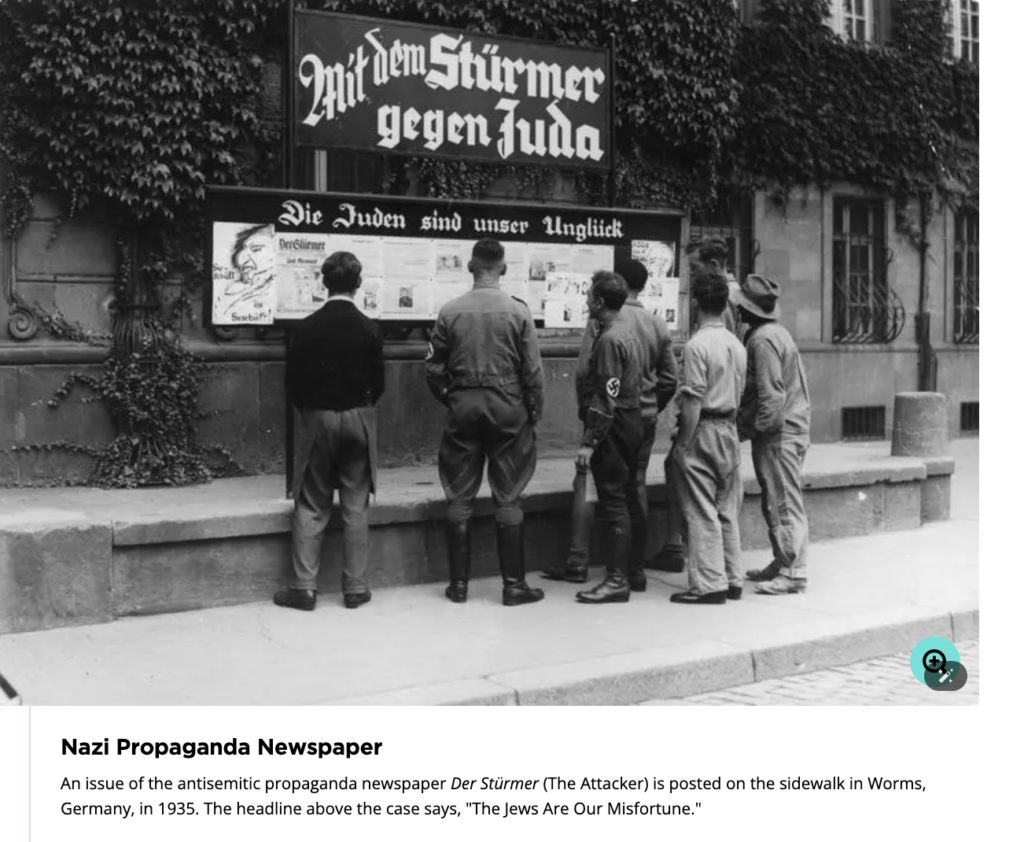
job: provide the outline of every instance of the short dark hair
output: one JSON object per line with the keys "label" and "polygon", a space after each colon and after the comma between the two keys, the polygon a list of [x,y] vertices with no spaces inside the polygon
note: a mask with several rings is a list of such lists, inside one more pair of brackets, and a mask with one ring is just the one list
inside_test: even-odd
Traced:
{"label": "short dark hair", "polygon": [[341,293],[354,293],[360,285],[362,266],[358,259],[352,254],[348,252],[334,252],[324,262],[321,269],[324,285],[330,294]]}
{"label": "short dark hair", "polygon": [[720,275],[703,275],[694,279],[692,286],[692,295],[701,311],[710,315],[721,315],[725,309],[729,298],[729,292],[728,283],[725,277]]}
{"label": "short dark hair", "polygon": [[687,256],[696,253],[700,262],[707,263],[717,261],[721,267],[725,267],[729,254],[728,246],[725,240],[719,237],[704,237],[691,240],[685,249]]}
{"label": "short dark hair", "polygon": [[615,272],[621,276],[625,281],[629,289],[635,291],[640,291],[644,289],[649,276],[648,270],[644,264],[638,260],[631,258],[617,263],[615,267]]}
{"label": "short dark hair", "polygon": [[597,271],[592,277],[592,289],[595,296],[600,299],[610,310],[617,311],[621,309],[628,297],[628,289],[625,279],[617,273],[606,271]]}
{"label": "short dark hair", "polygon": [[471,259],[479,268],[485,271],[494,270],[503,262],[505,254],[504,246],[498,241],[492,238],[486,238],[477,241],[473,248]]}

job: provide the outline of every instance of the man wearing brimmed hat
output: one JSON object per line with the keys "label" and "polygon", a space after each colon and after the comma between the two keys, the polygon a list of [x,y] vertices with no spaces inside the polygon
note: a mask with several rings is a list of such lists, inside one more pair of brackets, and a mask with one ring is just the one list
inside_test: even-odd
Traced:
{"label": "man wearing brimmed hat", "polygon": [[448,502],[448,551],[450,583],[444,594],[452,603],[466,602],[470,572],[469,526],[473,501],[480,488],[486,459],[488,479],[496,509],[498,553],[503,582],[503,605],[514,606],[540,601],[544,591],[526,586],[522,531],[523,514],[519,500],[535,470],[537,457],[535,428],[544,406],[543,374],[539,346],[529,306],[500,289],[499,283],[506,270],[504,247],[494,239],[482,239],[475,244],[469,266],[474,279],[473,289],[443,306],[435,323],[427,353],[427,381],[433,395],[449,409],[439,452],[439,474]]}
{"label": "man wearing brimmed hat", "polygon": [[734,293],[734,299],[744,322],[750,326],[746,338],[748,360],[746,384],[739,417],[740,436],[751,439],[755,472],[761,488],[762,509],[768,528],[773,554],[773,561],[764,569],[747,571],[747,578],[757,582],[756,592],[767,594],[789,594],[805,591],[807,575],[806,549],[809,538],[809,527],[802,494],[802,466],[808,448],[811,410],[806,376],[798,349],[790,334],[779,322],[779,286],[767,276],[749,275]]}

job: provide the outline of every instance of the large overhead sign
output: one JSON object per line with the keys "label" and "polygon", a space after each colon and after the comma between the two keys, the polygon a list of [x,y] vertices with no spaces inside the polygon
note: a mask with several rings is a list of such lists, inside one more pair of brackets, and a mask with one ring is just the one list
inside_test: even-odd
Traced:
{"label": "large overhead sign", "polygon": [[471,202],[320,192],[212,187],[208,189],[207,255],[210,284],[205,311],[208,323],[227,326],[255,325],[304,318],[327,301],[319,270],[327,256],[339,250],[353,253],[363,265],[363,283],[356,302],[368,316],[393,321],[431,321],[446,302],[468,291],[473,284],[468,266],[473,244],[482,237],[494,237],[505,245],[507,270],[501,286],[527,303],[536,320],[548,327],[583,327],[587,319],[585,300],[593,272],[612,269],[619,259],[632,256],[645,263],[651,276],[643,296],[645,305],[665,318],[671,328],[678,326],[678,251],[682,222],[680,214],[553,205]]}
{"label": "large overhead sign", "polygon": [[606,168],[610,167],[611,71],[609,51],[556,46],[538,42],[413,24],[310,11],[296,11],[292,74],[295,144],[320,148],[356,148],[388,153],[480,159],[511,164],[543,164]]}

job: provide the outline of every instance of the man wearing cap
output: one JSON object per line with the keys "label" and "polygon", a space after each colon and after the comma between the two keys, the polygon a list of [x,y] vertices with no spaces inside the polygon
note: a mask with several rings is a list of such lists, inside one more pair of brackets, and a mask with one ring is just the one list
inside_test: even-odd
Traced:
{"label": "man wearing cap", "polygon": [[594,588],[577,594],[578,602],[593,604],[629,601],[631,589],[629,579],[632,539],[631,513],[638,509],[636,475],[645,433],[641,410],[641,352],[639,339],[629,319],[621,312],[628,296],[628,286],[620,275],[602,270],[594,274],[588,297],[590,316],[599,322],[599,331],[590,357],[583,401],[584,435],[576,460],[577,466],[591,469],[598,496],[596,511],[597,545],[603,555],[607,572],[605,580]]}
{"label": "man wearing cap", "polygon": [[[638,456],[635,480],[636,490],[629,495],[632,536],[629,576],[631,591],[646,591],[646,578],[643,565],[647,536],[647,502],[646,475],[657,430],[657,417],[674,396],[678,379],[678,365],[672,349],[672,339],[665,321],[644,308],[638,297],[646,285],[648,273],[643,263],[632,258],[616,264],[616,271],[626,282],[629,296],[620,311],[638,337],[641,356],[641,417],[643,425],[643,440]],[[577,478],[574,487],[571,539],[569,557],[565,565],[547,569],[541,574],[546,578],[581,583],[586,581],[593,508],[586,500],[585,488],[587,469],[577,467]],[[588,370],[591,353],[599,330],[599,321],[590,318],[583,336],[576,374],[576,387],[581,419],[585,421]]]}
{"label": "man wearing cap", "polygon": [[741,342],[726,327],[722,318],[730,293],[725,277],[705,274],[692,281],[691,296],[699,327],[683,349],[682,383],[678,397],[679,425],[669,456],[677,507],[685,518],[690,550],[689,589],[670,597],[674,603],[720,604],[742,597],[742,576],[740,565],[739,509],[743,497],[740,470],[741,451],[736,419],[744,388],[747,354]]}
{"label": "man wearing cap", "polygon": [[802,466],[808,448],[811,410],[806,376],[798,349],[790,334],[779,322],[779,287],[775,281],[765,276],[749,275],[735,294],[741,317],[749,327],[746,340],[748,360],[746,384],[739,416],[740,438],[751,440],[755,472],[761,488],[762,510],[768,527],[774,560],[764,569],[747,571],[747,578],[759,583],[754,590],[766,594],[789,594],[805,591],[807,576],[806,550],[809,538],[809,526],[802,494]]}
{"label": "man wearing cap", "polygon": [[275,594],[275,605],[303,610],[315,609],[321,546],[331,515],[335,487],[338,491],[343,531],[343,560],[342,585],[345,608],[357,608],[371,599],[366,577],[369,545],[368,500],[376,485],[376,419],[374,406],[384,391],[384,362],[379,325],[358,311],[352,298],[361,284],[361,263],[349,252],[335,252],[324,261],[321,271],[329,299],[321,309],[302,320],[293,331],[286,361],[286,389],[298,413],[292,544],[293,577],[290,587]]}
{"label": "man wearing cap", "polygon": [[500,290],[499,282],[506,270],[503,245],[491,238],[475,243],[469,267],[474,279],[473,289],[444,305],[438,315],[427,352],[427,381],[433,395],[449,409],[439,452],[439,474],[448,501],[447,530],[450,583],[444,594],[452,602],[461,603],[467,600],[470,559],[469,525],[473,501],[480,488],[486,459],[490,486],[496,509],[498,553],[503,581],[503,605],[514,606],[542,600],[544,591],[526,586],[522,534],[523,513],[518,499],[533,476],[537,460],[535,428],[544,406],[543,372],[536,332],[527,303]]}

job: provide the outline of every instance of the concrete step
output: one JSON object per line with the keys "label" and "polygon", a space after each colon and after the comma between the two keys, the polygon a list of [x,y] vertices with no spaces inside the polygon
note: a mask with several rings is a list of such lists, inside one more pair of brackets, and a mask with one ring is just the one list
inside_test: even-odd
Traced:
{"label": "concrete step", "polygon": [[[220,480],[195,488],[116,491],[82,488],[4,490],[0,499],[0,634],[104,622],[120,617],[182,611],[266,600],[288,578],[291,502],[285,498],[283,477],[266,476]],[[923,459],[890,457],[886,443],[867,445],[827,445],[810,448],[803,477],[813,542],[916,527],[949,518],[952,457]],[[377,589],[440,581],[447,577],[443,495],[434,467],[424,466],[381,471],[379,493],[371,509],[371,587]],[[564,558],[568,545],[573,467],[570,459],[543,459],[524,497],[527,568],[533,571]],[[476,503],[472,544],[474,576],[497,574],[492,504],[485,484]],[[746,550],[769,546],[748,451],[743,464],[745,499],[741,515],[741,539]],[[661,546],[665,531],[664,454],[655,454],[649,474],[650,524],[649,553]],[[322,593],[340,589],[339,535],[334,529],[326,539],[321,579]]]}

